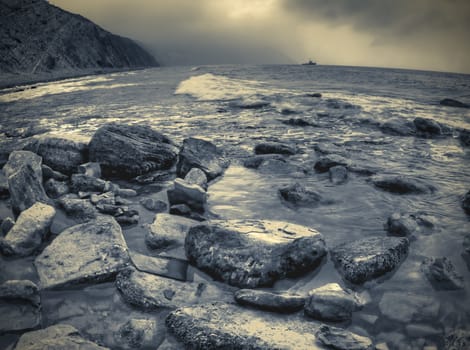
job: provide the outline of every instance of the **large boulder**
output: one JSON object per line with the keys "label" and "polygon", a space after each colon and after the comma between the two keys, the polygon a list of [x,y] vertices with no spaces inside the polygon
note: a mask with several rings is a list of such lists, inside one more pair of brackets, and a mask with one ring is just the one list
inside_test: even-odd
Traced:
{"label": "large boulder", "polygon": [[38,202],[21,213],[18,218],[15,224],[4,238],[0,238],[0,249],[4,255],[23,256],[27,256],[33,253],[41,244],[45,235],[49,232],[50,227],[56,212],[54,207]]}
{"label": "large boulder", "polygon": [[431,119],[419,117],[416,117],[413,122],[416,128],[418,133],[420,136],[429,137],[440,136],[442,133],[442,129],[440,124],[435,121]]}
{"label": "large boulder", "polygon": [[92,342],[82,338],[78,330],[72,326],[64,324],[57,324],[47,328],[26,333],[21,336],[14,350],[41,350],[45,349],[52,350],[75,349],[100,350],[104,350],[109,349],[100,346]]}
{"label": "large boulder", "polygon": [[223,152],[216,147],[213,143],[201,139],[193,138],[188,138],[183,141],[183,145],[179,154],[179,160],[177,166],[177,175],[184,178],[189,171],[193,168],[200,168],[206,175],[208,180],[212,180],[223,173],[228,164],[227,160],[223,157]]}
{"label": "large boulder", "polygon": [[189,349],[251,349],[264,350],[277,349],[302,350],[324,348],[317,344],[317,339],[314,334],[318,327],[313,322],[303,322],[298,319],[287,319],[274,314],[262,313],[233,305],[221,303],[212,303],[180,308],[170,313],[166,320],[166,324],[170,331]]}
{"label": "large boulder", "polygon": [[76,136],[74,137],[66,137],[55,135],[42,135],[32,139],[32,140],[25,148],[25,149],[33,152],[42,157],[43,163],[55,170],[69,175],[77,171],[79,165],[86,162],[88,158],[88,140],[85,138]]}
{"label": "large boulder", "polygon": [[261,290],[247,289],[241,289],[236,292],[234,296],[235,300],[241,305],[245,305],[250,306],[264,310],[275,312],[284,313],[296,312],[302,309],[305,303],[306,297],[301,295],[285,293],[275,293]]}
{"label": "large boulder", "polygon": [[154,222],[149,227],[145,239],[147,246],[153,249],[163,248],[165,247],[177,245],[184,245],[185,238],[187,233],[192,226],[199,224],[199,222],[194,220],[175,215],[160,213],[155,216]]}
{"label": "large boulder", "polygon": [[331,250],[332,259],[346,280],[356,284],[360,284],[380,276],[395,269],[401,263],[408,253],[409,243],[408,238],[388,237],[370,237],[344,243],[336,247]]}
{"label": "large boulder", "polygon": [[89,145],[89,157],[91,161],[100,163],[103,176],[133,177],[147,173],[151,171],[170,168],[176,161],[178,150],[169,138],[147,126],[119,124],[117,123],[110,123],[102,126],[98,129],[92,138]]}
{"label": "large boulder", "polygon": [[381,176],[377,175],[371,180],[376,187],[388,192],[400,194],[428,194],[433,192],[437,189],[433,185],[426,182],[422,180],[405,176],[387,176],[389,175]]}
{"label": "large boulder", "polygon": [[120,227],[113,217],[104,216],[90,222],[70,227],[64,231],[36,258],[35,262],[42,288],[47,289],[63,287],[84,282],[102,281],[114,276],[127,265],[129,258],[126,244]]}
{"label": "large boulder", "polygon": [[453,107],[466,108],[470,108],[470,105],[454,99],[449,98],[445,98],[440,101],[440,105]]}
{"label": "large boulder", "polygon": [[190,229],[186,237],[185,244],[186,255],[191,263],[216,278],[234,286],[252,288],[271,285],[277,280],[290,276],[300,275],[317,267],[326,253],[326,247],[322,236],[318,231],[304,226],[278,221],[256,220],[215,220],[208,223],[195,226]]}

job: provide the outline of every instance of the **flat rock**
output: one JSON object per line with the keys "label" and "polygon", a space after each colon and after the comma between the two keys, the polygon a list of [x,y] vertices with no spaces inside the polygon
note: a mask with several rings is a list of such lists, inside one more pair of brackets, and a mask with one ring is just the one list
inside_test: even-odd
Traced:
{"label": "flat rock", "polygon": [[233,305],[221,303],[213,303],[181,308],[170,313],[166,320],[166,324],[169,329],[187,348],[196,349],[255,349],[259,350],[282,349],[290,349],[294,350],[307,349],[311,350],[325,348],[317,343],[317,339],[314,334],[318,326],[310,322],[303,322],[297,319],[287,319],[274,314],[262,313]]}
{"label": "flat rock", "polygon": [[329,348],[340,350],[372,350],[372,342],[369,338],[362,336],[356,334],[345,330],[340,328],[333,327],[325,325],[322,325],[316,333],[316,335],[321,343],[322,343]]}
{"label": "flat rock", "polygon": [[147,126],[112,123],[108,123],[100,127],[93,136],[89,145],[89,155],[90,161],[99,163],[104,176],[133,177],[153,171],[171,168],[176,161],[178,150],[169,138]]}
{"label": "flat rock", "polygon": [[176,245],[183,245],[187,234],[190,228],[200,223],[199,222],[188,218],[164,213],[156,214],[154,221],[149,227],[148,231],[145,238],[145,241],[148,247],[155,249]]}
{"label": "flat rock", "polygon": [[187,260],[184,260],[166,256],[150,256],[134,252],[130,252],[130,257],[133,264],[137,270],[161,276],[183,281],[187,281],[188,277],[187,272],[189,264]]}
{"label": "flat rock", "polygon": [[421,268],[426,277],[432,285],[436,290],[456,290],[464,288],[463,281],[463,277],[457,274],[453,265],[451,261],[445,257],[439,258],[425,258],[422,263]]}
{"label": "flat rock", "polygon": [[263,310],[282,313],[289,313],[298,311],[302,309],[305,303],[306,297],[301,295],[285,293],[277,293],[260,290],[246,289],[242,289],[237,291],[234,295],[235,300],[241,305],[245,305],[254,307]]}
{"label": "flat rock", "polygon": [[390,319],[406,324],[411,322],[428,321],[435,321],[439,313],[440,304],[438,300],[430,296],[416,294],[396,291],[392,291],[388,292],[385,292],[379,303],[379,308],[382,314]]}
{"label": "flat rock", "polygon": [[440,105],[453,107],[466,108],[470,108],[470,105],[454,99],[449,98],[445,98],[440,101]]}
{"label": "flat rock", "polygon": [[433,192],[437,189],[434,186],[422,180],[409,177],[405,176],[380,176],[378,175],[372,178],[372,182],[376,187],[388,192],[400,194],[428,194]]}
{"label": "flat rock", "polygon": [[348,179],[348,172],[347,168],[341,165],[337,165],[332,167],[329,169],[329,174],[330,180],[333,184],[338,185],[345,183]]}
{"label": "flat rock", "polygon": [[70,227],[64,231],[52,241],[35,260],[35,264],[40,280],[42,288],[47,289],[65,287],[76,283],[103,281],[113,276],[126,266],[129,260],[126,243],[119,225],[112,217],[104,216],[90,222]]}
{"label": "flat rock", "polygon": [[340,245],[331,250],[332,259],[346,280],[356,284],[360,284],[383,275],[395,269],[404,259],[408,253],[409,243],[408,238],[388,237],[371,237],[348,242]]}
{"label": "flat rock", "polygon": [[352,316],[352,312],[359,309],[363,304],[363,302],[359,296],[355,294],[352,290],[344,289],[336,283],[330,283],[321,287],[311,290],[305,304],[305,314],[316,319],[326,321],[343,321],[350,320]]}
{"label": "flat rock", "polygon": [[199,211],[204,211],[204,207],[206,203],[207,199],[207,193],[201,186],[187,183],[185,180],[178,178],[174,182],[174,188],[167,191],[168,199],[170,206],[178,204],[185,204],[194,210]]}
{"label": "flat rock", "polygon": [[186,175],[184,179],[184,181],[190,184],[197,185],[201,187],[205,190],[207,190],[208,184],[207,185],[208,180],[206,175],[201,169],[197,168],[192,168]]}
{"label": "flat rock", "polygon": [[314,168],[318,173],[328,172],[330,168],[337,166],[347,166],[349,162],[348,161],[347,159],[341,156],[333,154],[331,154],[322,157],[315,162]]}
{"label": "flat rock", "polygon": [[317,267],[326,253],[326,247],[322,236],[318,231],[304,226],[278,221],[256,220],[215,220],[211,222],[194,226],[188,232],[185,242],[185,250],[189,261],[196,266],[216,278],[232,285],[244,288],[253,288],[261,286],[270,286],[277,280],[290,276],[298,276]]}
{"label": "flat rock", "polygon": [[54,135],[42,135],[34,137],[25,149],[33,152],[42,157],[43,163],[47,165],[53,169],[65,174],[69,175],[77,171],[79,165],[86,162],[88,158],[88,141],[83,138],[70,138]]}
{"label": "flat rock", "polygon": [[227,301],[232,300],[232,294],[219,288],[212,284],[193,282],[184,282],[160,276],[139,271],[130,268],[120,272],[117,277],[116,282],[117,287],[126,302],[130,304],[141,308],[145,310],[152,310],[158,308],[174,308],[212,301]]}
{"label": "flat rock", "polygon": [[114,337],[120,349],[126,350],[139,349],[157,349],[162,342],[163,341],[164,331],[155,319],[148,319],[132,319],[123,324],[115,334]]}
{"label": "flat rock", "polygon": [[302,185],[298,183],[294,183],[294,184],[283,187],[278,190],[281,197],[284,201],[296,207],[302,207],[306,206],[309,207],[316,206],[320,204],[325,202],[322,196],[318,193],[312,190],[308,189]]}
{"label": "flat rock", "polygon": [[179,160],[177,166],[177,173],[180,177],[184,178],[189,171],[193,168],[201,169],[206,175],[209,181],[221,175],[228,166],[228,162],[224,157],[223,152],[212,143],[201,139],[193,138],[188,138],[183,141],[183,145],[179,154]]}
{"label": "flat rock", "polygon": [[47,328],[26,333],[21,336],[14,350],[41,350],[45,349],[52,350],[75,349],[98,350],[102,350],[109,349],[99,346],[92,342],[82,338],[78,330],[70,325],[62,324],[57,324]]}
{"label": "flat rock", "polygon": [[264,154],[273,154],[292,155],[296,154],[296,147],[294,147],[290,145],[278,142],[264,142],[266,143],[261,143],[256,145],[254,149],[255,154],[259,155]]}
{"label": "flat rock", "polygon": [[4,255],[21,256],[27,256],[33,253],[41,244],[45,235],[48,233],[56,212],[53,206],[37,202],[20,214],[15,224],[4,238],[0,238],[0,249]]}

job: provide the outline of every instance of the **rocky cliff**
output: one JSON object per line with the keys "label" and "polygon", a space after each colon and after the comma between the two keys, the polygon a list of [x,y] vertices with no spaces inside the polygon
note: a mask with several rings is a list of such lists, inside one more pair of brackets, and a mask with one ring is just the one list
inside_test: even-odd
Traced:
{"label": "rocky cliff", "polygon": [[49,72],[69,71],[78,71],[86,69],[114,69],[140,67],[159,66],[151,55],[130,39],[115,35],[103,29],[80,15],[70,13],[50,4],[44,0],[0,0],[0,73],[12,73],[33,74]]}

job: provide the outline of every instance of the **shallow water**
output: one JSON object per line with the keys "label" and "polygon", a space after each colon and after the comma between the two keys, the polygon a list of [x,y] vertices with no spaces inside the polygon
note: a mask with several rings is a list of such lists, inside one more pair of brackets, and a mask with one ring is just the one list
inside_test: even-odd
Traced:
{"label": "shallow water", "polygon": [[[346,326],[359,333],[362,328],[376,340],[386,339],[393,332],[401,334],[416,349],[423,342],[405,332],[405,325],[385,319],[377,307],[385,291],[407,291],[436,298],[442,304],[438,319],[425,321],[440,331],[470,327],[470,274],[461,257],[463,236],[470,233],[469,219],[460,206],[461,196],[470,189],[470,152],[459,144],[456,132],[439,139],[391,136],[382,133],[376,125],[392,118],[402,118],[411,122],[417,116],[433,119],[453,128],[470,128],[470,110],[439,106],[438,101],[447,96],[469,102],[470,76],[454,74],[383,69],[323,66],[205,66],[193,71],[190,67],[162,68],[73,79],[36,85],[23,91],[5,90],[0,92],[0,138],[7,140],[7,134],[37,127],[65,134],[90,136],[102,124],[111,121],[149,125],[180,142],[189,135],[204,138],[222,147],[232,161],[224,176],[209,186],[208,210],[211,216],[230,219],[237,218],[279,219],[313,227],[322,233],[328,246],[368,236],[385,236],[384,223],[393,212],[426,214],[434,220],[435,226],[415,233],[407,259],[393,274],[365,286],[372,301],[365,309],[355,314],[352,324]],[[162,323],[167,312],[145,314],[124,304],[112,282],[69,291],[43,293],[43,326],[65,321],[73,324],[88,337],[108,346],[117,346],[107,330],[113,330],[128,317],[155,317]],[[438,188],[432,195],[397,195],[375,189],[366,176],[350,172],[346,184],[332,185],[327,174],[317,174],[312,167],[319,156],[315,148],[342,155],[357,167],[376,169],[379,174],[404,174],[428,181]],[[268,140],[279,140],[297,146],[301,153],[290,157],[287,168],[246,169],[241,164],[244,158],[252,154],[255,143]],[[429,256],[447,256],[465,280],[465,290],[456,292],[435,291],[420,271],[421,260]],[[301,278],[277,282],[274,289],[304,292],[329,282],[344,283],[329,259],[316,271]],[[282,204],[277,189],[296,182],[312,187],[331,203],[308,208],[293,208]],[[31,258],[12,260],[0,258],[0,282],[11,278],[26,278],[38,282]],[[135,199],[135,206],[141,213],[141,223],[124,231],[129,248],[143,253],[154,254],[144,244],[145,228],[141,225],[152,221],[153,215],[137,203],[144,194]],[[309,121],[315,126],[299,127],[285,125],[280,121],[300,117]],[[360,315],[376,315],[380,320],[371,326]],[[441,337],[431,336],[424,339],[430,344],[439,344]],[[2,218],[10,213],[4,202],[0,206]],[[322,92],[322,98],[309,97],[306,93]],[[193,273],[203,279],[208,278],[194,269]],[[161,199],[164,193],[149,193]],[[181,250],[173,253],[183,258]]]}

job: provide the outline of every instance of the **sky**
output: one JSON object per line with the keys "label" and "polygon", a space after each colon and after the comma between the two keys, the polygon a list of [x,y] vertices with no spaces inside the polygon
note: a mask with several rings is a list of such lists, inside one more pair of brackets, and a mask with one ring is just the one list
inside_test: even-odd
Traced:
{"label": "sky", "polygon": [[470,73],[470,0],[78,0],[50,0],[49,2],[71,12],[80,14],[113,33],[129,37],[141,43],[152,52],[161,63],[166,64],[270,63],[299,63],[312,59],[321,64],[390,67],[457,72]]}

